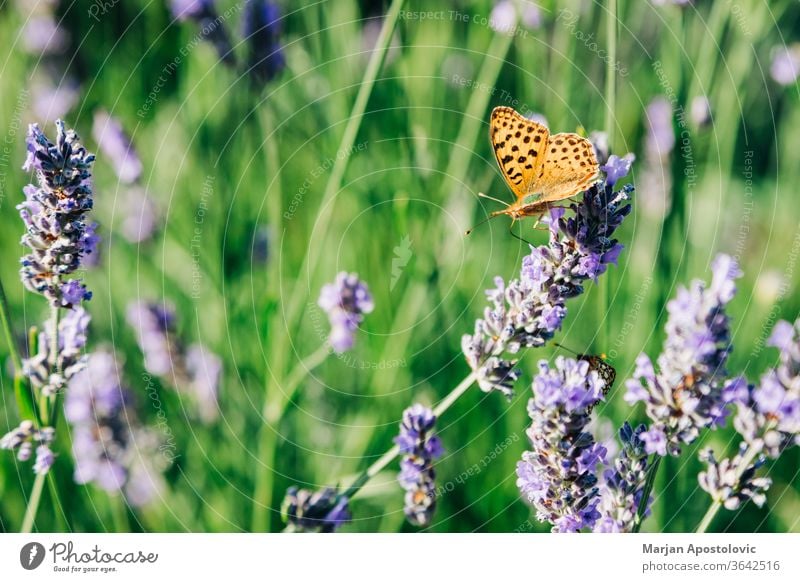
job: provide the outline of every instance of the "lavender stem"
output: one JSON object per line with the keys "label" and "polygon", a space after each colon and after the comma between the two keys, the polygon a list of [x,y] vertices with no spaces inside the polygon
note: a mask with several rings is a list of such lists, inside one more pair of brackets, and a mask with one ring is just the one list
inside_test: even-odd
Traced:
{"label": "lavender stem", "polygon": [[20,533],[26,534],[30,532],[31,534],[41,497],[47,473],[38,473],[36,476],[24,517],[22,527]]}
{"label": "lavender stem", "polygon": [[637,510],[637,514],[635,518],[632,533],[638,533],[644,520],[649,498],[655,482],[655,477],[661,462],[662,456],[654,454],[655,459],[649,466],[645,483],[642,491],[642,495]]}

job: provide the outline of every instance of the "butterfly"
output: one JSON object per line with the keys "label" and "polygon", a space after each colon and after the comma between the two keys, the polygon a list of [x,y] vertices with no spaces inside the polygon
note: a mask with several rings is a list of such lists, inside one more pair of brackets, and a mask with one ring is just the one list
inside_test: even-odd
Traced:
{"label": "butterfly", "polygon": [[[504,209],[492,213],[487,220],[503,214],[510,216],[513,222],[527,216],[541,216],[553,207],[553,203],[570,198],[587,189],[599,179],[599,167],[592,144],[586,139],[574,133],[550,134],[548,128],[541,124],[526,118],[510,107],[501,106],[493,109],[490,121],[490,140],[498,164],[509,187],[517,199]],[[481,196],[505,203],[500,200],[481,194]]]}
{"label": "butterfly", "polygon": [[[605,354],[596,355],[573,352],[577,356],[577,359],[588,363],[589,369],[595,371],[603,382],[602,393],[604,397],[608,395],[615,382],[617,373],[615,368],[607,362]],[[591,412],[596,405],[596,403],[587,407],[587,413]],[[556,343],[555,345],[564,349],[572,352],[570,349]]]}

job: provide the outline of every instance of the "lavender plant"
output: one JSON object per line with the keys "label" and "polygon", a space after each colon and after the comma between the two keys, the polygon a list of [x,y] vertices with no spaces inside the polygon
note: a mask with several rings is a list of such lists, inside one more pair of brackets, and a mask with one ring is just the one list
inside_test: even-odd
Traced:
{"label": "lavender plant", "polygon": [[285,66],[285,56],[280,42],[281,30],[281,15],[280,8],[277,3],[264,0],[248,0],[245,4],[242,19],[242,36],[247,43],[248,56],[247,63],[248,71],[259,84],[263,84],[274,78]]}
{"label": "lavender plant", "polygon": [[[92,207],[91,168],[95,158],[84,149],[77,135],[58,119],[56,143],[51,142],[35,123],[30,125],[27,137],[27,155],[23,169],[36,171],[37,185],[29,184],[24,189],[26,200],[17,207],[27,230],[20,241],[29,251],[21,260],[20,277],[26,289],[45,297],[50,307],[50,316],[44,324],[42,333],[31,332],[30,357],[16,361],[16,390],[22,423],[0,439],[1,448],[16,450],[19,460],[27,460],[36,446],[34,470],[37,475],[22,530],[31,531],[46,476],[55,459],[51,446],[55,433],[59,396],[71,379],[83,369],[87,358],[82,353],[86,343],[86,331],[90,318],[80,304],[92,296],[76,273],[85,257],[95,252],[97,240],[93,227],[87,220],[87,214]],[[13,337],[5,321],[7,337]],[[23,376],[29,387],[23,386]]]}
{"label": "lavender plant", "polygon": [[600,501],[596,472],[598,464],[604,463],[606,451],[585,428],[590,420],[590,409],[603,398],[604,382],[595,370],[590,370],[588,362],[558,356],[554,369],[545,360],[539,361],[539,371],[532,384],[533,397],[528,402],[528,413],[532,421],[527,433],[533,449],[525,452],[517,467],[517,484],[522,494],[537,510],[538,519],[552,524],[554,532],[576,532],[586,528],[592,528],[600,516],[597,506]]}
{"label": "lavender plant", "polygon": [[435,474],[432,462],[444,453],[439,438],[432,434],[436,419],[432,410],[418,403],[404,410],[399,434],[395,441],[404,457],[400,461],[401,470],[397,478],[406,493],[404,510],[407,518],[412,525],[423,526],[430,524],[435,508]]}
{"label": "lavender plant", "polygon": [[337,494],[334,488],[325,488],[317,492],[313,492],[295,487],[290,487],[287,491],[282,507],[282,513],[287,524],[285,531],[289,533],[312,532],[329,533],[334,532],[343,525],[351,520],[348,497]]}
{"label": "lavender plant", "polygon": [[147,371],[189,397],[195,404],[202,421],[209,422],[215,420],[218,414],[217,396],[222,368],[221,359],[198,342],[185,348],[177,334],[176,317],[175,309],[170,303],[159,304],[138,301],[130,304],[127,311],[127,321],[136,334],[138,343],[144,355],[144,366]]}
{"label": "lavender plant", "polygon": [[374,305],[372,297],[366,284],[358,278],[358,274],[352,273],[340,272],[333,283],[323,285],[317,304],[327,313],[331,327],[331,331],[327,341],[336,353],[341,353],[349,350],[354,346],[355,334],[363,320],[363,316],[372,312]]}
{"label": "lavender plant", "polygon": [[224,18],[218,14],[214,0],[171,0],[170,4],[173,15],[179,21],[193,20],[198,26],[200,36],[214,46],[221,61],[227,65],[232,67],[236,65],[236,60],[230,39],[224,24]]}
{"label": "lavender plant", "polygon": [[483,391],[499,391],[510,398],[519,373],[515,368],[519,358],[514,357],[522,348],[541,347],[559,330],[567,313],[566,301],[583,293],[585,280],[595,280],[606,271],[609,264],[615,264],[623,247],[612,235],[632,209],[626,202],[633,187],[627,186],[615,192],[613,185],[627,173],[629,162],[616,158],[606,166],[610,179],[595,185],[584,193],[581,203],[570,204],[575,217],[565,218],[565,208],[552,209],[550,219],[550,240],[547,246],[532,247],[530,255],[524,258],[519,278],[510,280],[507,285],[500,276],[495,279],[495,288],[485,292],[491,305],[485,309],[483,318],[476,320],[474,333],[462,337],[462,350]]}

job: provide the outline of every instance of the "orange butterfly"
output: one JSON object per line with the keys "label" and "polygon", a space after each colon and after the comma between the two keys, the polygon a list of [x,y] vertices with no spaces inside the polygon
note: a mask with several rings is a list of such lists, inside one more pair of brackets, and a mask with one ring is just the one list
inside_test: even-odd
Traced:
{"label": "orange butterfly", "polygon": [[[545,126],[526,118],[510,107],[497,107],[492,110],[490,125],[490,140],[499,166],[506,182],[516,197],[515,201],[502,210],[493,212],[487,220],[503,214],[511,216],[513,222],[527,216],[541,216],[553,207],[552,203],[572,197],[588,188],[598,180],[599,168],[592,144],[586,139],[574,133],[560,133],[551,135]],[[480,196],[503,202],[480,193]]]}

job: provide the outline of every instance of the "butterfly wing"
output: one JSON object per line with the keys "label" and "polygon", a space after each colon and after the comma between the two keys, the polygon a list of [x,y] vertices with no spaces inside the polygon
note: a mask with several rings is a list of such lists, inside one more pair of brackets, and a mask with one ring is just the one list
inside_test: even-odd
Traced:
{"label": "butterfly wing", "polygon": [[541,194],[537,202],[552,202],[569,198],[582,191],[586,190],[597,181],[599,174],[599,168],[592,144],[586,139],[574,133],[560,133],[549,136],[544,158],[537,179],[537,189]]}
{"label": "butterfly wing", "polygon": [[546,127],[524,117],[510,107],[495,107],[492,112],[490,123],[490,140],[499,166],[508,185],[514,194],[518,203],[534,190],[544,162],[549,133]]}

